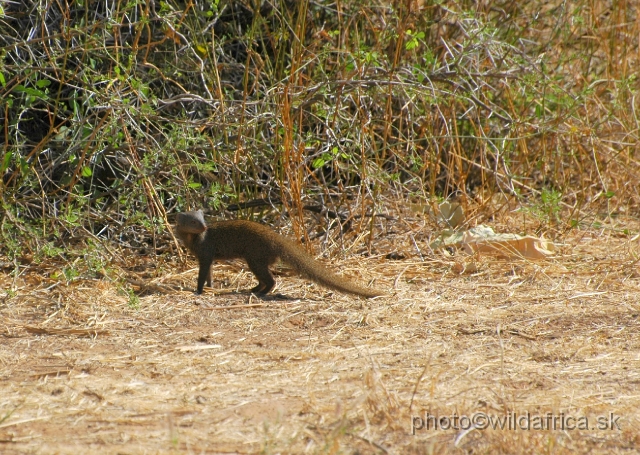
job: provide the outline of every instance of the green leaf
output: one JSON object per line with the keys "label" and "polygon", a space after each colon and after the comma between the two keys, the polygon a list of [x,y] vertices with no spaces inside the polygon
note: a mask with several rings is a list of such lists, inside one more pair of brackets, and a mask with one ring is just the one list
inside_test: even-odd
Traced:
{"label": "green leaf", "polygon": [[43,80],[39,80],[35,83],[38,88],[42,88],[50,86],[51,82],[50,80],[46,79],[41,79]]}
{"label": "green leaf", "polygon": [[17,92],[26,93],[26,94],[42,98],[46,98],[47,97],[46,93],[43,92],[34,88],[26,87],[23,85],[18,85],[14,87],[14,91]]}
{"label": "green leaf", "polygon": [[12,151],[6,151],[4,155],[2,163],[0,166],[0,173],[4,173],[4,171],[8,168],[11,161],[13,155]]}
{"label": "green leaf", "polygon": [[93,176],[92,175],[92,170],[88,166],[84,166],[82,169],[81,173],[82,177],[86,177],[85,178]]}
{"label": "green leaf", "polygon": [[27,175],[30,168],[29,163],[22,157],[20,157],[19,160],[19,165],[22,176],[26,176]]}
{"label": "green leaf", "polygon": [[417,40],[413,39],[411,39],[411,40],[407,42],[405,46],[406,50],[411,50],[415,49],[418,45],[419,44]]}
{"label": "green leaf", "polygon": [[196,164],[198,169],[201,171],[206,172],[216,172],[217,170],[217,165],[216,163],[212,161],[208,161],[208,162],[201,163],[199,162]]}
{"label": "green leaf", "polygon": [[4,87],[6,87],[6,81],[3,73],[1,71],[0,74],[0,84]]}
{"label": "green leaf", "polygon": [[318,157],[312,162],[312,166],[315,170],[316,169],[323,167],[325,164],[326,163],[323,157]]}

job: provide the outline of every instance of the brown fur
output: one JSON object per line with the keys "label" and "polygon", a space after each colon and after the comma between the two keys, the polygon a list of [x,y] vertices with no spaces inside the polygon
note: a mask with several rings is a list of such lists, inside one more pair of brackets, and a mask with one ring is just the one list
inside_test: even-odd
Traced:
{"label": "brown fur", "polygon": [[264,225],[246,220],[224,221],[216,222],[207,228],[202,211],[177,213],[175,234],[198,259],[200,268],[198,277],[197,294],[202,293],[206,281],[208,287],[212,285],[210,268],[213,261],[217,259],[243,258],[260,283],[251,291],[261,294],[267,294],[274,288],[275,281],[268,267],[279,258],[297,271],[315,282],[331,289],[368,298],[381,295],[379,291],[359,286],[329,271],[316,261],[293,242],[279,235]]}

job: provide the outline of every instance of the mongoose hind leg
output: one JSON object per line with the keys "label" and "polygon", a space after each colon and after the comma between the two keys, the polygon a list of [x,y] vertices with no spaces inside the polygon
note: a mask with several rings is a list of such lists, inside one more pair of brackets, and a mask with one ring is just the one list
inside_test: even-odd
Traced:
{"label": "mongoose hind leg", "polygon": [[252,260],[247,258],[247,263],[250,269],[259,281],[258,285],[251,289],[251,292],[261,294],[268,294],[272,290],[275,285],[275,281],[268,267],[268,261]]}

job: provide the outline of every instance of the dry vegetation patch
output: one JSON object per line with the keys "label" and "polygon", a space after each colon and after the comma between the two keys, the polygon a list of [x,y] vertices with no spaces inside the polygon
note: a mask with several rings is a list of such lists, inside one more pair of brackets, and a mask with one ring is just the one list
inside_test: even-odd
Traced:
{"label": "dry vegetation patch", "polygon": [[[243,291],[252,283],[238,262],[215,266],[214,282],[221,288],[198,297],[192,293],[196,270],[177,266],[155,282],[159,288],[141,293],[137,307],[109,282],[79,280],[66,285],[51,286],[33,267],[15,279],[4,273],[0,277],[4,290],[13,286],[17,293],[3,298],[1,306],[3,340],[0,349],[0,441],[2,453],[574,453],[629,453],[638,445],[640,360],[637,238],[574,235],[567,238],[554,259],[536,263],[482,256],[474,258],[476,273],[458,275],[456,265],[472,260],[463,254],[431,254],[425,262],[409,257],[395,262],[378,257],[362,260],[346,259],[332,265],[390,291],[390,295],[366,301],[327,291],[298,278],[280,275],[276,291],[288,297],[258,299]],[[468,422],[460,419],[458,429],[419,428],[435,415],[443,426],[455,416],[477,416],[480,412],[493,419],[535,417],[575,418],[594,427],[604,417],[609,429],[464,429]]]}

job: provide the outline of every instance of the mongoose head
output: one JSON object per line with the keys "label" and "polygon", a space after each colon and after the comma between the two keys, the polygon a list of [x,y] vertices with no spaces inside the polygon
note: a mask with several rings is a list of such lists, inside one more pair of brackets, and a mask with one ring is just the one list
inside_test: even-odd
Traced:
{"label": "mongoose head", "polygon": [[196,211],[192,211],[188,212],[178,213],[176,217],[176,225],[177,229],[185,233],[194,234],[199,234],[205,231],[207,228],[203,213],[201,210]]}

